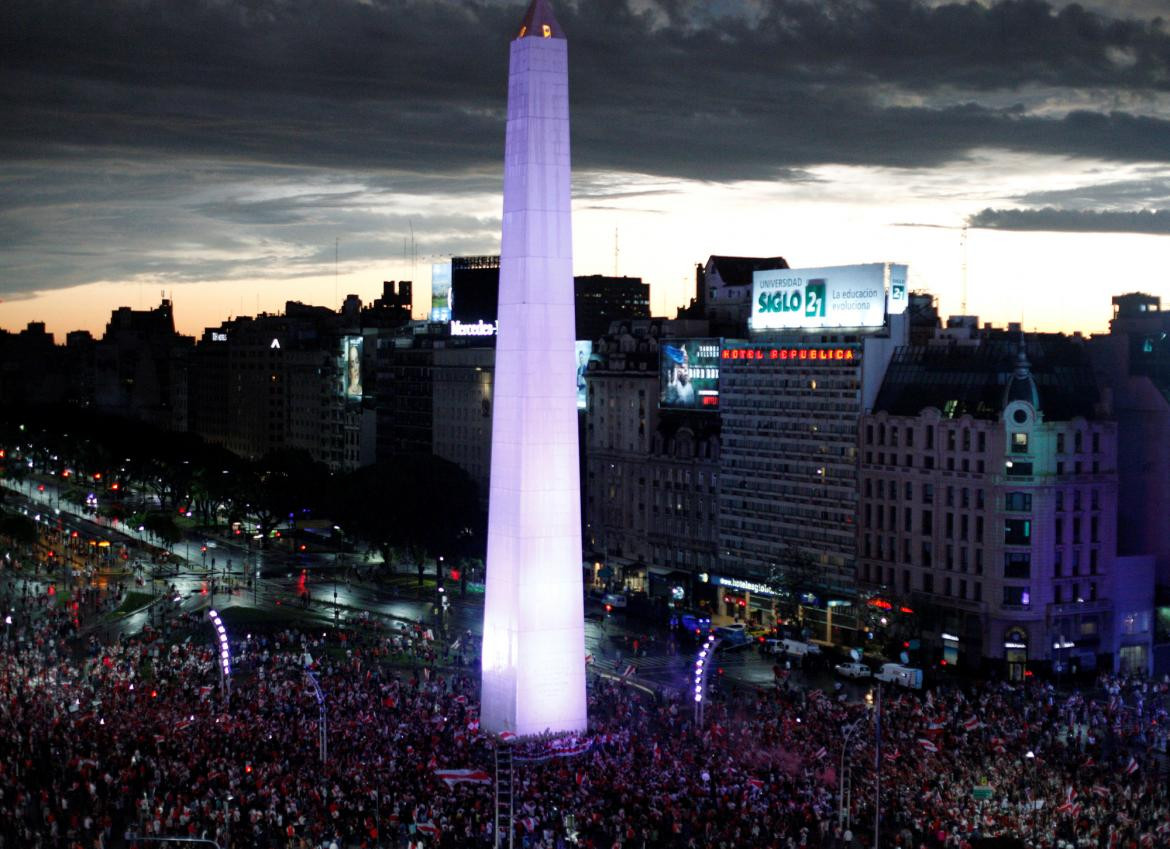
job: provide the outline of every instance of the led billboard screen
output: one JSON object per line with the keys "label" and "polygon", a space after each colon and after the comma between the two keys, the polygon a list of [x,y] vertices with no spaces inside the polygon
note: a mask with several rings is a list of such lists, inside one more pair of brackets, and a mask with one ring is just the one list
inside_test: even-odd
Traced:
{"label": "led billboard screen", "polygon": [[342,395],[348,399],[360,400],[363,394],[362,385],[362,357],[363,339],[359,336],[348,336],[342,338]]}
{"label": "led billboard screen", "polygon": [[885,322],[888,283],[893,269],[900,269],[901,295],[904,310],[906,267],[883,263],[861,265],[795,269],[756,270],[753,275],[753,292],[750,328],[756,330],[838,327],[881,327]]}
{"label": "led billboard screen", "polygon": [[592,340],[584,341],[578,340],[575,343],[576,369],[577,405],[580,410],[587,407],[587,395],[586,374],[592,351]]}
{"label": "led billboard screen", "polygon": [[451,261],[432,264],[430,320],[434,322],[449,322],[451,318],[450,299],[452,271]]}
{"label": "led billboard screen", "polygon": [[673,339],[660,342],[660,409],[679,409],[717,410],[719,398],[718,386],[720,351],[720,341],[716,339],[697,339],[693,340]]}

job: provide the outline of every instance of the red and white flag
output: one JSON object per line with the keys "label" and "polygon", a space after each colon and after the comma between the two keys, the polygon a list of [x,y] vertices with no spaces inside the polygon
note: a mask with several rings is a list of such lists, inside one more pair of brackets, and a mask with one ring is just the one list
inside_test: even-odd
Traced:
{"label": "red and white flag", "polygon": [[1093,794],[1100,798],[1107,799],[1111,796],[1110,791],[1105,786],[1099,785],[1094,785],[1091,789]]}
{"label": "red and white flag", "polygon": [[621,677],[624,679],[629,677],[634,674],[636,670],[636,666],[632,663],[627,666],[623,672]]}
{"label": "red and white flag", "polygon": [[981,724],[977,717],[973,716],[963,722],[963,728],[967,731],[973,731],[979,728]]}
{"label": "red and white flag", "polygon": [[827,751],[826,747],[822,746],[817,751],[813,753],[812,757],[817,760],[821,759],[827,755]]}
{"label": "red and white flag", "polygon": [[498,736],[501,741],[507,741],[513,739],[517,736],[515,733],[508,731],[502,731]]}
{"label": "red and white flag", "polygon": [[1135,758],[1131,757],[1131,759],[1125,770],[1126,775],[1131,775],[1139,769],[1139,765]]}
{"label": "red and white flag", "polygon": [[537,824],[535,819],[531,817],[526,817],[518,819],[518,821],[527,831],[531,833],[535,831]]}
{"label": "red and white flag", "polygon": [[463,769],[452,770],[446,769],[436,769],[434,774],[451,788],[460,783],[491,784],[493,779],[485,770]]}
{"label": "red and white flag", "polygon": [[926,752],[937,753],[939,750],[938,746],[932,741],[926,738],[919,738],[917,742]]}
{"label": "red and white flag", "polygon": [[479,719],[473,719],[467,722],[467,729],[472,732],[478,732],[480,725]]}
{"label": "red and white flag", "polygon": [[431,835],[437,841],[440,837],[440,830],[432,821],[423,821],[415,824],[417,830],[420,832]]}

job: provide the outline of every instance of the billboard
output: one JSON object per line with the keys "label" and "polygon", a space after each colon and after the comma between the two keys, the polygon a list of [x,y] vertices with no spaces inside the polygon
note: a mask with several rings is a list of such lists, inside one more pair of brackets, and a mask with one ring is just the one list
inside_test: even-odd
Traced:
{"label": "billboard", "polygon": [[450,298],[452,273],[450,260],[446,262],[432,264],[431,291],[431,307],[429,317],[431,322],[449,322],[451,318]]}
{"label": "billboard", "polygon": [[908,266],[901,264],[890,264],[889,269],[887,311],[890,315],[899,315],[905,312],[908,306]]}
{"label": "billboard", "polygon": [[590,358],[592,354],[592,340],[583,341],[577,340],[575,344],[576,366],[577,409],[585,409],[587,405],[587,395],[586,374]]}
{"label": "billboard", "polygon": [[[796,269],[773,269],[754,272],[750,324],[751,330],[791,329],[833,327],[881,327],[886,320],[887,286],[892,278],[899,278],[903,310],[905,303],[906,266],[896,266],[887,262],[860,265]],[[895,269],[901,270],[895,274],[890,273]]]}
{"label": "billboard", "polygon": [[659,407],[665,409],[718,410],[718,386],[720,351],[720,339],[671,339],[660,342],[660,388]]}
{"label": "billboard", "polygon": [[346,399],[360,400],[363,394],[362,385],[362,360],[363,340],[362,336],[347,336],[342,338],[342,394]]}

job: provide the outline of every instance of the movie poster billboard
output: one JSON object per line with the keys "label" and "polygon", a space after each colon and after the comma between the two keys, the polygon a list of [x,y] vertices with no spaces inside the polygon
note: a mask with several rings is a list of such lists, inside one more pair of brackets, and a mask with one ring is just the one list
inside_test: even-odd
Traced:
{"label": "movie poster billboard", "polygon": [[670,339],[660,342],[660,391],[659,406],[663,409],[674,409],[717,410],[719,401],[718,383],[720,355],[720,339]]}
{"label": "movie poster billboard", "polygon": [[449,322],[451,318],[451,304],[450,300],[451,292],[452,268],[451,261],[432,264],[430,322]]}
{"label": "movie poster billboard", "polygon": [[592,340],[577,340],[575,344],[576,366],[577,409],[585,409],[587,405],[587,393],[586,374],[590,358],[592,354]]}
{"label": "movie poster billboard", "polygon": [[[904,305],[906,297],[906,266],[898,266],[888,263],[874,263],[861,265],[794,269],[768,269],[754,272],[750,328],[755,331],[781,329],[839,327],[880,327],[886,322],[887,288],[896,277],[900,284],[896,298]],[[891,301],[896,293],[890,291]]]}
{"label": "movie poster billboard", "polygon": [[342,393],[345,398],[353,400],[360,400],[363,394],[362,383],[362,362],[363,340],[362,336],[347,336],[342,338]]}

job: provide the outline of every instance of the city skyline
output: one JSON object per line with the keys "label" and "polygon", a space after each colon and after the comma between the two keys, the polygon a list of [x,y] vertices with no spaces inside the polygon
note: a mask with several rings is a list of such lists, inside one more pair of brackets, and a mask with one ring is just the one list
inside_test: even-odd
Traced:
{"label": "city skyline", "polygon": [[[1170,38],[1153,2],[1103,4],[866,2],[563,3],[556,11],[572,41],[575,274],[624,273],[651,283],[653,313],[670,315],[691,296],[694,264],[711,254],[784,255],[794,267],[894,260],[911,266],[911,286],[938,294],[944,314],[961,312],[965,263],[967,313],[1044,330],[1103,330],[1113,295],[1134,290],[1170,295],[1156,273],[1170,243],[1170,123],[1167,102]],[[350,291],[370,302],[385,280],[414,279],[417,316],[425,309],[431,262],[450,255],[498,253],[502,179],[504,50],[524,2],[273,3],[244,9],[208,2],[175,11],[165,2],[93,8],[32,0],[4,5],[7,121],[0,134],[5,171],[0,199],[0,325],[12,331],[39,319],[58,335],[77,327],[99,332],[116,306],[153,307],[163,289],[173,297],[178,328],[192,335],[233,315],[279,311],[287,299],[337,306]],[[969,221],[965,259],[959,241]]]}

